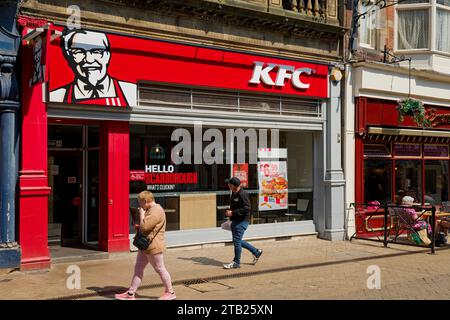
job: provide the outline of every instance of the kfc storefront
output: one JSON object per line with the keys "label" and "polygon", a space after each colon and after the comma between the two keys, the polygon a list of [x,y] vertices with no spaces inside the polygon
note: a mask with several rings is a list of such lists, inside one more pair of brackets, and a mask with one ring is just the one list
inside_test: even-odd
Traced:
{"label": "kfc storefront", "polygon": [[250,236],[255,238],[328,232],[332,229],[325,214],[327,203],[327,190],[343,182],[340,177],[333,186],[327,185],[327,134],[339,130],[339,126],[327,127],[328,108],[338,106],[337,97],[331,98],[330,92],[340,92],[335,85],[329,85],[329,65],[308,61],[291,60],[93,30],[67,30],[43,21],[29,21],[23,19],[23,35],[38,33],[23,44],[23,116],[20,182],[19,242],[22,248],[22,268],[27,269],[47,267],[50,263],[49,245],[84,247],[110,252],[130,250],[130,239],[133,235],[132,212],[137,205],[136,194],[143,190],[151,190],[166,211],[169,247],[229,240],[230,234],[218,228],[223,220],[229,194],[223,179],[231,175],[238,175],[251,196],[252,210]]}

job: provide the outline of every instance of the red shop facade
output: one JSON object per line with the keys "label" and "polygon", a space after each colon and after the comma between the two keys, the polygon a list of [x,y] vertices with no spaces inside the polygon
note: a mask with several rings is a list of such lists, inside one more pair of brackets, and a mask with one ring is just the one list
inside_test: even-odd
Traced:
{"label": "red shop facade", "polygon": [[[363,204],[377,201],[381,204],[390,203],[400,203],[402,197],[407,195],[413,197],[416,203],[441,206],[442,202],[449,200],[449,158],[450,137],[449,133],[450,125],[450,114],[447,107],[425,105],[426,114],[429,124],[420,128],[414,121],[412,116],[405,116],[404,121],[399,123],[396,101],[364,97],[356,97],[355,156],[355,202]],[[356,215],[356,225],[360,232],[369,232],[373,230],[364,230],[364,221],[358,221],[361,217]],[[370,208],[366,211],[376,211],[376,207]]]}
{"label": "red shop facade", "polygon": [[[80,242],[86,245],[96,243],[96,250],[108,252],[130,251],[130,181],[136,177],[131,173],[133,158],[133,144],[130,139],[130,117],[139,118],[144,112],[141,106],[154,93],[150,90],[143,96],[140,89],[146,85],[179,87],[170,93],[173,100],[179,90],[196,88],[214,90],[215,94],[232,91],[251,95],[278,96],[315,101],[325,101],[329,98],[328,65],[304,61],[289,60],[164,41],[91,30],[66,30],[47,21],[22,17],[20,21],[24,38],[22,45],[22,132],[18,226],[22,253],[22,269],[47,268],[50,264],[49,242],[54,231],[58,241],[69,246]],[[323,119],[319,117],[317,126],[323,126]],[[181,118],[174,109],[173,119]],[[157,108],[153,119],[159,117]],[[161,122],[169,123],[161,117]]]}

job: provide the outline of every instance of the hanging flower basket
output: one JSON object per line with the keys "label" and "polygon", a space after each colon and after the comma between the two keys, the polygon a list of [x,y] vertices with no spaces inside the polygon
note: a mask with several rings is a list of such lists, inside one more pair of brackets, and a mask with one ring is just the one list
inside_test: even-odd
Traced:
{"label": "hanging flower basket", "polygon": [[397,108],[398,112],[398,122],[404,122],[404,116],[413,116],[413,120],[417,123],[418,126],[426,126],[430,125],[430,121],[425,117],[425,110],[423,105],[421,101],[414,99],[410,98],[406,98],[399,101]]}

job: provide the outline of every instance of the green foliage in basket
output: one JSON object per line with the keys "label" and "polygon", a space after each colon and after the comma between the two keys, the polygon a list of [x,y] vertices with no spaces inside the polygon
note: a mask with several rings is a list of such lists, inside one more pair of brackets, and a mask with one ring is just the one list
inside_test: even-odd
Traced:
{"label": "green foliage in basket", "polygon": [[404,116],[410,115],[413,116],[413,120],[417,123],[418,126],[428,126],[432,123],[428,120],[425,115],[425,109],[421,101],[414,99],[410,98],[406,98],[399,101],[397,106],[398,114],[398,118],[399,122],[404,122]]}

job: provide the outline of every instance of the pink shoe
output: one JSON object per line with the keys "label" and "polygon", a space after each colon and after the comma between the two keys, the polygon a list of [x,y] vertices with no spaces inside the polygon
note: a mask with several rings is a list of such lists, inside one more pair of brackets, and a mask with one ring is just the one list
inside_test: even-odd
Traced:
{"label": "pink shoe", "polygon": [[119,294],[115,294],[115,298],[119,300],[136,300],[135,295],[134,293],[130,294],[128,290],[126,292]]}
{"label": "pink shoe", "polygon": [[170,293],[171,292],[165,292],[162,296],[157,299],[160,300],[175,300],[176,298],[176,296],[174,292]]}

